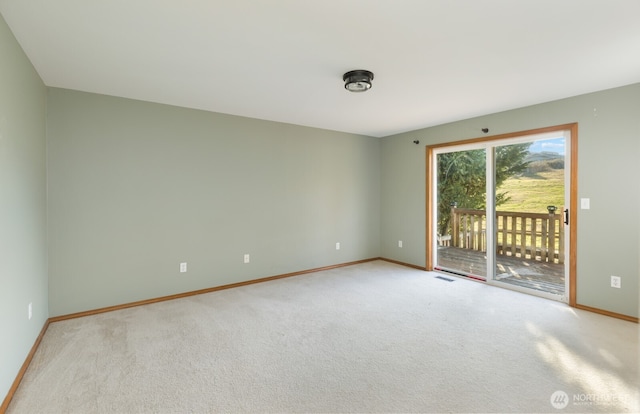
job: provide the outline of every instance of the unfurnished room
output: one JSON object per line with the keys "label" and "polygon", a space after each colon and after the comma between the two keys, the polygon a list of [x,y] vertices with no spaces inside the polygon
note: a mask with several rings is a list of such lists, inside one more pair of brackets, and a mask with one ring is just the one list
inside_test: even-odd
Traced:
{"label": "unfurnished room", "polygon": [[0,0],[0,329],[0,413],[361,413],[370,412],[473,413],[579,413],[640,412],[640,52],[640,3],[636,0],[228,0],[194,1]]}

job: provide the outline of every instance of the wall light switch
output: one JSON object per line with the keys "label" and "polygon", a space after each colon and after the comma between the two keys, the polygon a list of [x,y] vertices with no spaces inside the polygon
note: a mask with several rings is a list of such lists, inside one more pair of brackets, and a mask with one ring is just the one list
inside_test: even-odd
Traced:
{"label": "wall light switch", "polygon": [[581,198],[581,209],[585,210],[590,209],[590,199],[588,198]]}
{"label": "wall light switch", "polygon": [[403,247],[403,243],[402,240],[399,240],[398,243],[398,247],[401,248]]}
{"label": "wall light switch", "polygon": [[180,273],[188,272],[187,271],[187,264],[186,262],[182,262],[181,264],[180,262]]}
{"label": "wall light switch", "polygon": [[338,241],[335,246],[336,250],[340,250],[340,244]]}
{"label": "wall light switch", "polygon": [[248,263],[250,263],[250,255],[248,254],[244,254],[244,259],[243,259],[245,264]]}

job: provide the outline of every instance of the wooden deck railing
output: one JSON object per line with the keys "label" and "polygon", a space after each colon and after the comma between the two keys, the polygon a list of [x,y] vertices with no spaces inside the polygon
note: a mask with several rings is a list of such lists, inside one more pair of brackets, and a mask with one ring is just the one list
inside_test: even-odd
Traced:
{"label": "wooden deck railing", "polygon": [[[555,214],[555,210],[548,213],[506,212],[497,211],[496,216],[496,254],[526,258],[534,260],[563,264],[565,260],[564,241],[564,228],[562,214]],[[470,209],[451,207],[451,246],[480,251],[486,251],[486,211]]]}

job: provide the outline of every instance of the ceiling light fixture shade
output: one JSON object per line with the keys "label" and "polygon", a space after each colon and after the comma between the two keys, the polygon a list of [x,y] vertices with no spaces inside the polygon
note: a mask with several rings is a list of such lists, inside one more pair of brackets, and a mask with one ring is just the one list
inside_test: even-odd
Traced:
{"label": "ceiling light fixture shade", "polygon": [[372,86],[371,80],[372,81],[375,75],[371,72],[366,70],[355,70],[347,72],[343,76],[343,81],[345,81],[345,89],[351,92],[363,92],[369,90]]}

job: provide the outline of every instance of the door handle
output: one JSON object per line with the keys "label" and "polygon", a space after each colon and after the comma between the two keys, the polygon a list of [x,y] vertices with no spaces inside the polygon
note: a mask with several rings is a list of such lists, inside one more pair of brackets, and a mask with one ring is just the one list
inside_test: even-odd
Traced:
{"label": "door handle", "polygon": [[565,209],[564,212],[564,224],[567,225],[569,224],[569,209]]}

